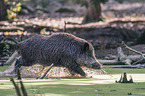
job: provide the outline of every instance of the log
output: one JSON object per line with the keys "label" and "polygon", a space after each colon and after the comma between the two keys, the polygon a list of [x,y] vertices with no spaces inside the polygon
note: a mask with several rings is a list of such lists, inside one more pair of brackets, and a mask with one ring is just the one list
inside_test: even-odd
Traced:
{"label": "log", "polygon": [[126,48],[132,51],[135,51],[133,52],[140,54],[138,55],[125,55],[124,52],[123,52],[121,47],[119,47],[117,48],[118,54],[116,57],[119,57],[113,60],[98,60],[101,64],[106,65],[134,65],[138,63],[144,63],[145,61],[143,55],[144,57],[144,54],[140,52],[133,49],[130,49],[129,46],[128,48],[126,44]]}
{"label": "log", "polygon": [[144,54],[141,52],[131,48],[128,46],[123,42],[122,41],[122,45],[124,45],[126,49],[127,49],[135,53],[140,55],[144,55],[145,57],[145,54]]}
{"label": "log", "polygon": [[74,9],[62,8],[59,9],[54,12],[59,13],[76,13],[76,10]]}
{"label": "log", "polygon": [[118,53],[118,57],[119,61],[120,61],[128,65],[131,65],[132,61],[130,58],[127,58],[127,55],[123,54],[125,53],[123,52],[121,47],[118,47],[117,49]]}
{"label": "log", "polygon": [[145,57],[145,54],[144,54],[141,52],[131,48],[128,46],[123,42],[122,43],[125,47],[127,49],[135,53],[140,55],[140,58],[139,56],[135,58],[137,59],[137,61],[133,63],[133,65],[138,63],[142,61],[144,61]]}
{"label": "log", "polygon": [[13,26],[11,27],[6,27],[2,26],[4,27],[0,27],[0,31],[3,32],[17,32],[17,30],[25,31],[24,30],[24,28],[20,27]]}
{"label": "log", "polygon": [[27,6],[26,4],[23,4],[21,5],[22,9],[26,9],[27,10],[31,13],[34,13],[35,12],[35,8],[34,10],[31,6]]}
{"label": "log", "polygon": [[99,62],[103,65],[124,65],[124,62],[119,61],[115,59],[113,60],[104,60],[98,59]]}
{"label": "log", "polygon": [[[120,61],[128,65],[135,64],[132,62],[135,62],[141,60],[142,60],[142,56],[140,55],[128,55],[128,56],[123,53],[125,52],[123,52],[121,47],[119,47],[117,48],[118,52],[118,57],[119,61]],[[138,53],[140,52],[134,51]]]}
{"label": "log", "polygon": [[40,8],[36,8],[36,10],[39,10],[44,12],[45,13],[49,13],[51,12],[46,9]]}
{"label": "log", "polygon": [[133,62],[134,62],[141,59],[142,58],[141,55],[128,55],[128,56],[123,53],[125,52],[123,52],[121,47],[119,47],[117,48],[118,54],[116,57],[119,57],[113,60],[98,60],[101,64],[106,65],[131,65],[132,63]]}
{"label": "log", "polygon": [[145,64],[138,64],[136,65],[127,65],[115,66],[110,67],[112,68],[145,68]]}

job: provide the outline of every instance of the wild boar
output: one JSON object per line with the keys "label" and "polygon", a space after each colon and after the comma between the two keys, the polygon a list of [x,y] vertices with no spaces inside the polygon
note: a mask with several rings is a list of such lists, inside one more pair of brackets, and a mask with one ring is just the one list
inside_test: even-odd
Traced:
{"label": "wild boar", "polygon": [[39,64],[48,66],[52,64],[53,62],[54,66],[63,66],[67,68],[72,72],[79,74],[84,77],[86,76],[85,72],[81,69],[81,66],[85,66],[97,69],[99,69],[102,67],[101,65],[96,58],[95,55],[93,46],[88,42],[85,40],[68,33],[53,33],[52,35],[48,36],[39,34],[31,37],[21,42],[19,42],[17,43],[18,49],[19,54],[20,52],[21,57],[17,62],[15,65],[15,71],[18,67],[25,66],[29,66],[37,63]]}

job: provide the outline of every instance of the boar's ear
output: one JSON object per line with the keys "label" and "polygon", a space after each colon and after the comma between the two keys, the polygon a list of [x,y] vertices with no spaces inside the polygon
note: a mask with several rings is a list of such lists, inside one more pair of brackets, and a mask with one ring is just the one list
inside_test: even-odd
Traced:
{"label": "boar's ear", "polygon": [[86,43],[84,45],[84,50],[85,52],[89,50],[89,45],[90,44]]}

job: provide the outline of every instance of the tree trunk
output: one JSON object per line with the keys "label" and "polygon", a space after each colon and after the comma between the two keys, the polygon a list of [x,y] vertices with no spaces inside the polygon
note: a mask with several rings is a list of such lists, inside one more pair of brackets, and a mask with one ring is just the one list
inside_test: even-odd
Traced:
{"label": "tree trunk", "polygon": [[0,0],[0,21],[2,21],[7,19],[7,15],[6,10],[5,1],[4,0]]}
{"label": "tree trunk", "polygon": [[97,1],[95,5],[94,2],[90,1],[92,0],[87,0],[88,6],[86,10],[86,14],[83,21],[82,22],[82,23],[86,23],[98,21],[102,21],[102,14],[101,16],[102,11],[101,6],[101,2],[98,1],[98,3]]}

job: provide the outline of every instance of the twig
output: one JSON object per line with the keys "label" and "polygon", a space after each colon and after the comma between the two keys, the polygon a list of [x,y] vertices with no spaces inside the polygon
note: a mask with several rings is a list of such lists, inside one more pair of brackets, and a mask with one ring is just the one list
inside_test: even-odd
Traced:
{"label": "twig", "polygon": [[143,54],[143,53],[133,49],[129,47],[123,42],[122,43],[125,47],[127,49],[137,54],[139,54],[145,56],[145,54]]}
{"label": "twig", "polygon": [[143,54],[143,53],[129,47],[123,42],[122,43],[125,47],[127,49],[137,54],[141,55],[142,58],[132,64],[133,65],[145,59],[145,54]]}
{"label": "twig", "polygon": [[21,96],[21,94],[19,88],[16,84],[13,78],[10,78],[10,82],[11,80],[15,88],[17,95],[17,96]]}
{"label": "twig", "polygon": [[23,95],[24,96],[28,96],[25,88],[22,81],[20,81],[21,88]]}

